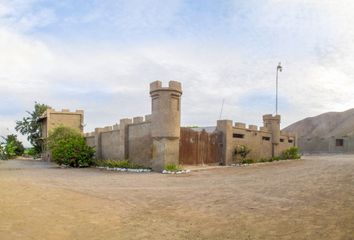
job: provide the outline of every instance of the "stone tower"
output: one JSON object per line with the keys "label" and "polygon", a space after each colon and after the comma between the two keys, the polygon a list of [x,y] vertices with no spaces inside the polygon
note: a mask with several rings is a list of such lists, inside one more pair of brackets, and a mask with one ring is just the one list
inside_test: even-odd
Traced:
{"label": "stone tower", "polygon": [[280,140],[280,122],[281,118],[280,115],[276,115],[274,116],[270,114],[263,116],[264,126],[266,128],[271,132],[272,136],[272,157],[276,156],[278,154],[277,151],[277,145],[279,144]]}
{"label": "stone tower", "polygon": [[162,87],[162,83],[159,81],[155,81],[150,84],[150,93],[152,100],[151,132],[153,140],[152,165],[153,170],[158,171],[162,171],[167,164],[179,164],[179,149],[180,127],[181,103],[182,88],[180,82],[174,81],[170,81],[168,87]]}

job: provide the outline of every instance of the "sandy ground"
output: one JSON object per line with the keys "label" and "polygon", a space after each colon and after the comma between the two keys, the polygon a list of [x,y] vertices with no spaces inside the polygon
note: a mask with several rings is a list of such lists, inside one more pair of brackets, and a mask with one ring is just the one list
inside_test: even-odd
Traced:
{"label": "sandy ground", "polygon": [[281,162],[237,168],[226,168],[195,172],[187,175],[165,175],[154,173],[129,173],[111,172],[95,169],[62,169],[45,162],[17,160],[0,162],[0,239],[101,239],[246,239],[354,239],[354,156],[343,155],[339,156],[306,157],[302,160]]}

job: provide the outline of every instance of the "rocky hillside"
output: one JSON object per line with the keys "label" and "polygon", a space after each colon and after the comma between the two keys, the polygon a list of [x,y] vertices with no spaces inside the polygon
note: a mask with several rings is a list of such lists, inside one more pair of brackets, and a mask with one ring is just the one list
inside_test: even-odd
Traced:
{"label": "rocky hillside", "polygon": [[324,138],[332,136],[337,136],[354,135],[354,108],[343,112],[330,112],[326,113],[313,117],[306,118],[291,125],[282,130],[286,131],[295,132],[298,134],[298,138],[304,136],[309,138],[316,137]]}

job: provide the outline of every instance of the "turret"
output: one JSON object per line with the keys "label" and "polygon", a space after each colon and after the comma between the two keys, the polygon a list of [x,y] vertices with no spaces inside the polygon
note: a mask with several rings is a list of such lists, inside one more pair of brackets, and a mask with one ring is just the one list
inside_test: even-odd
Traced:
{"label": "turret", "polygon": [[181,104],[182,87],[180,82],[174,81],[170,81],[168,87],[162,87],[162,83],[159,81],[155,81],[150,84],[150,95],[152,99],[151,131],[153,142],[153,160],[152,165],[153,169],[158,171],[162,170],[166,164],[178,164],[179,158],[179,148],[180,126]]}
{"label": "turret", "polygon": [[281,117],[280,115],[276,115],[274,116],[270,114],[268,114],[263,116],[264,126],[267,130],[271,132],[272,136],[272,146],[273,144],[272,153],[273,158],[277,153],[276,154],[277,147],[275,147],[279,144],[280,140],[280,123]]}
{"label": "turret", "polygon": [[280,122],[281,118],[280,115],[277,115],[273,116],[270,114],[263,116],[264,126],[266,128],[272,133],[272,143],[275,144],[279,144],[280,140]]}

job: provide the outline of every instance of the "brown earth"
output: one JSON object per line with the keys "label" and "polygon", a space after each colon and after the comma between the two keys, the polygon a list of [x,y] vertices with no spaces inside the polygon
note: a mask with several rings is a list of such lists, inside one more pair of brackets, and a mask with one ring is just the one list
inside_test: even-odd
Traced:
{"label": "brown earth", "polygon": [[123,173],[92,169],[62,169],[44,162],[16,160],[0,162],[0,240],[17,239],[106,239],[227,239],[354,239],[354,155],[337,156],[307,157],[303,160],[286,161],[238,168],[222,168],[197,172],[186,175],[165,175],[154,173]]}
{"label": "brown earth", "polygon": [[327,138],[333,136],[349,136],[354,135],[354,108],[343,112],[329,112],[313,117],[306,118],[290,125],[282,130],[289,132],[295,132],[300,139],[300,137],[309,138]]}

